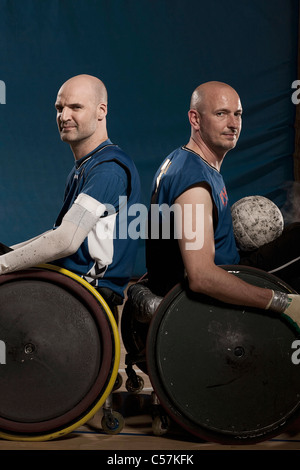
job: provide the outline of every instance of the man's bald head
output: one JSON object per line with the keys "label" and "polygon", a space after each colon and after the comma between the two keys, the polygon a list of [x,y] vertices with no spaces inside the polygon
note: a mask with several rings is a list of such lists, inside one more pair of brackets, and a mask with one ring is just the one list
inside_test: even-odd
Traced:
{"label": "man's bald head", "polygon": [[107,90],[103,82],[99,78],[89,75],[85,74],[81,74],[70,78],[62,85],[58,93],[58,95],[65,91],[69,89],[70,90],[74,89],[78,90],[83,89],[85,94],[89,94],[91,100],[93,100],[96,105],[103,103],[107,104],[108,98],[107,94]]}
{"label": "man's bald head", "polygon": [[198,86],[194,91],[191,98],[190,105],[190,109],[196,109],[200,113],[204,112],[206,104],[217,96],[223,93],[229,93],[238,97],[237,92],[229,85],[223,82],[217,81],[209,81]]}

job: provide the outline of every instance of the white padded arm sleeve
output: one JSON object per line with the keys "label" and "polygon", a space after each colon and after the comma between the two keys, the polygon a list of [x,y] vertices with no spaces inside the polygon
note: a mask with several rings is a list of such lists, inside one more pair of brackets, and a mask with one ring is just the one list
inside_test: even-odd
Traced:
{"label": "white padded arm sleeve", "polygon": [[81,193],[64,217],[60,226],[56,229],[45,233],[29,242],[23,246],[0,257],[0,274],[4,274],[10,272],[36,266],[40,264],[47,263],[63,257],[69,256],[77,251],[77,250],[106,209],[104,205],[88,195]]}
{"label": "white padded arm sleeve", "polygon": [[29,243],[35,240],[43,235],[44,235],[49,232],[53,230],[52,229],[48,231],[33,238],[16,244],[15,245],[11,245],[10,248],[12,248],[14,250],[24,246]]}

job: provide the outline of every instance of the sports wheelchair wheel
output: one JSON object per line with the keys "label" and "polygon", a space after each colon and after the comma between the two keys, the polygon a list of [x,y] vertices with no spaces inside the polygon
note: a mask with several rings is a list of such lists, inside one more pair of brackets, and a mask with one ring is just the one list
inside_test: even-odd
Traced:
{"label": "sports wheelchair wheel", "polygon": [[[209,297],[193,293],[184,287],[177,285],[162,301],[154,315],[148,329],[146,344],[146,354],[147,372],[160,405],[171,419],[192,434],[199,438],[224,444],[250,444],[265,440],[281,433],[299,415],[300,403],[300,365],[295,364],[292,359],[294,341],[299,338],[298,332],[282,316],[263,310],[240,307],[222,303]],[[285,292],[294,292],[289,286],[275,277],[257,269],[240,266],[223,266],[227,271],[252,284]]]}
{"label": "sports wheelchair wheel", "polygon": [[44,265],[40,267],[0,276],[0,338],[5,348],[4,353],[1,357],[0,372],[0,438],[11,440],[43,441],[60,437],[71,432],[88,421],[104,404],[113,389],[117,376],[120,358],[120,345],[118,329],[112,313],[104,300],[93,287],[76,275],[66,270],[50,265]]}

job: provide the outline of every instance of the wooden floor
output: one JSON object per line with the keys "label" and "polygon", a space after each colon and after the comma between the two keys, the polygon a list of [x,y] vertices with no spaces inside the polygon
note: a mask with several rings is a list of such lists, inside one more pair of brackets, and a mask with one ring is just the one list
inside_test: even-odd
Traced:
{"label": "wooden floor", "polygon": [[139,371],[145,382],[144,389],[138,394],[130,394],[125,387],[126,376],[125,371],[125,351],[121,342],[121,359],[119,371],[123,379],[122,387],[113,393],[113,408],[121,413],[125,421],[124,429],[117,435],[106,434],[101,427],[102,410],[98,413],[91,422],[62,438],[44,442],[24,442],[0,440],[0,451],[12,451],[21,450],[36,451],[40,450],[53,451],[61,450],[70,451],[76,450],[81,451],[95,450],[100,451],[111,451],[113,456],[117,451],[147,451],[154,452],[175,451],[179,452],[186,451],[194,453],[199,451],[232,450],[300,450],[300,423],[295,425],[284,434],[280,435],[273,439],[258,444],[233,446],[201,441],[173,424],[167,434],[160,436],[154,436],[152,429],[152,419],[150,413],[152,387],[147,375]]}

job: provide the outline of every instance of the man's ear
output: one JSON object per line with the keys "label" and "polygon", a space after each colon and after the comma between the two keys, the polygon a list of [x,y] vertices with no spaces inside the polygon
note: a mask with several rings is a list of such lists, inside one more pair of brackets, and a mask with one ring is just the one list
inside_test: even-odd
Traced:
{"label": "man's ear", "polygon": [[193,109],[190,109],[188,113],[189,121],[191,125],[194,130],[199,130],[200,126],[200,115],[197,110]]}
{"label": "man's ear", "polygon": [[97,110],[98,120],[100,120],[104,119],[107,114],[107,104],[105,103],[99,103]]}

